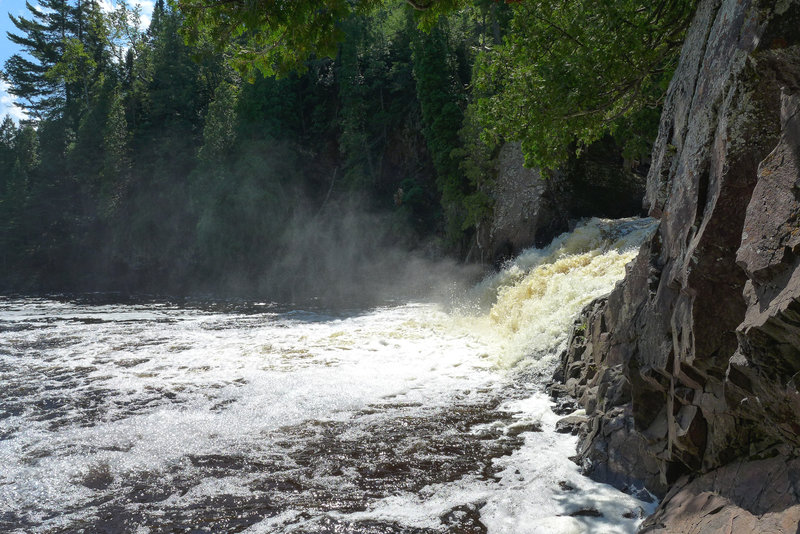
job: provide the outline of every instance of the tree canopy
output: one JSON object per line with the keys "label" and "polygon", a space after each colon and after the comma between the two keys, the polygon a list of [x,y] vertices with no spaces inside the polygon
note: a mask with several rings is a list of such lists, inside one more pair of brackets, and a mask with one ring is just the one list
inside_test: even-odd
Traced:
{"label": "tree canopy", "polygon": [[[484,140],[491,145],[506,140],[521,141],[528,163],[551,169],[564,161],[571,153],[609,133],[618,133],[632,157],[645,150],[658,117],[660,105],[697,0],[569,0],[509,1],[514,17],[503,41],[483,46],[477,57],[473,98],[477,117],[485,129]],[[343,22],[355,14],[366,14],[389,2],[385,0],[327,0],[323,2],[304,0],[177,0],[177,5],[186,16],[185,35],[193,43],[208,35],[220,48],[234,45],[232,63],[244,73],[257,69],[267,74],[282,74],[302,67],[309,57],[334,56],[343,37]],[[460,8],[485,7],[486,1],[446,0],[406,0],[418,13],[419,26],[429,31],[443,15]]]}
{"label": "tree canopy", "polygon": [[[492,0],[196,0],[156,1],[150,27],[139,28],[139,13],[120,0],[110,13],[93,0],[45,0],[11,19],[17,29],[10,37],[25,50],[3,66],[12,91],[30,111],[30,120],[19,125],[6,118],[0,126],[0,287],[118,289],[177,292],[191,285],[196,289],[281,291],[274,283],[289,270],[304,286],[324,278],[305,271],[318,264],[298,242],[319,243],[321,237],[343,246],[334,264],[355,260],[351,235],[357,233],[369,247],[384,240],[464,257],[475,251],[494,209],[493,187],[500,148],[508,141],[521,141],[530,163],[548,167],[575,163],[575,151],[599,138],[616,162],[622,145],[631,159],[646,153],[656,131],[660,102],[694,3],[690,0],[545,0],[505,3]],[[353,217],[351,206],[382,214],[381,219]]]}
{"label": "tree canopy", "polygon": [[[334,56],[345,35],[342,24],[351,17],[373,13],[378,8],[392,3],[385,0],[326,0],[322,2],[311,0],[176,0],[176,4],[185,17],[184,35],[192,42],[197,42],[207,34],[222,50],[234,42],[239,44],[233,62],[241,71],[249,72],[256,68],[265,74],[284,74],[304,67],[304,62],[311,57]],[[405,0],[408,5],[424,14],[422,24],[430,26],[437,17],[464,3],[464,0]]]}
{"label": "tree canopy", "polygon": [[515,6],[512,24],[503,44],[481,55],[476,66],[475,85],[477,112],[486,128],[485,137],[520,140],[529,162],[540,167],[553,168],[566,159],[571,149],[591,144],[607,133],[621,133],[631,152],[641,151],[642,136],[652,135],[660,114],[660,105],[675,66],[685,30],[694,9],[695,0],[660,0],[653,3],[634,0],[543,0],[535,2],[521,2]]}
{"label": "tree canopy", "polygon": [[[63,32],[40,31],[49,15],[32,6],[17,27],[18,38],[29,43],[27,63],[16,57],[6,64],[15,92],[32,112],[30,121],[16,124],[8,117],[0,126],[0,288],[70,290],[126,289],[130,291],[261,291],[279,299],[282,291],[322,284],[325,278],[307,274],[318,262],[310,256],[320,249],[298,241],[319,243],[321,236],[342,244],[340,262],[358,260],[354,234],[361,234],[368,249],[387,239],[395,245],[430,242],[432,249],[460,254],[471,228],[459,215],[460,195],[459,177],[449,153],[459,144],[460,113],[464,106],[472,59],[469,52],[481,33],[475,20],[463,19],[433,36],[419,32],[409,12],[395,5],[366,14],[354,14],[340,25],[346,37],[334,58],[309,58],[302,71],[275,78],[252,72],[250,83],[225,63],[224,51],[216,50],[205,37],[187,44],[178,31],[186,25],[183,14],[162,0],[157,1],[149,29],[138,29],[136,12],[95,10],[84,0],[64,0]],[[437,122],[437,110],[446,104],[452,120]],[[381,217],[354,214],[354,207]],[[299,283],[276,283],[293,276]]]}

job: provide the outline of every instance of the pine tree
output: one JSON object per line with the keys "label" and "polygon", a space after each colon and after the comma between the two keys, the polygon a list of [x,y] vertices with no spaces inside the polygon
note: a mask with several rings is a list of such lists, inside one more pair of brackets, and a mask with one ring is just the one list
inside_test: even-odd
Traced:
{"label": "pine tree", "polygon": [[60,110],[71,97],[63,81],[54,79],[46,74],[64,57],[67,40],[75,35],[75,26],[73,18],[73,11],[66,0],[42,0],[37,7],[26,1],[29,17],[19,17],[9,14],[11,21],[20,33],[8,33],[9,40],[20,47],[24,53],[13,55],[4,65],[5,76],[10,83],[9,92],[22,100],[21,104],[25,110],[35,117],[40,119]]}
{"label": "pine tree", "polygon": [[17,132],[17,128],[12,118],[7,114],[0,125],[0,192],[3,189],[5,181],[9,175],[15,159],[14,148],[14,138]]}
{"label": "pine tree", "polygon": [[7,117],[0,127],[0,153],[4,161],[0,170],[2,177],[0,184],[0,248],[3,252],[0,256],[0,273],[14,273],[15,267],[28,258],[34,243],[39,237],[37,233],[38,226],[41,222],[29,208],[32,200],[31,177],[39,163],[38,152],[38,141],[36,131],[29,125],[19,128]]}
{"label": "pine tree", "polygon": [[216,89],[214,102],[210,103],[203,130],[203,145],[198,154],[198,159],[202,165],[217,165],[228,156],[236,141],[235,136],[236,114],[237,88],[229,82],[223,82]]}
{"label": "pine tree", "polygon": [[423,132],[437,175],[436,181],[445,215],[446,235],[453,246],[461,239],[466,220],[462,202],[467,193],[468,183],[458,168],[458,160],[453,157],[453,152],[460,147],[459,131],[463,122],[462,104],[464,99],[464,84],[459,80],[458,66],[446,28],[441,25],[432,29],[430,33],[418,32],[412,43],[415,80],[422,114]]}
{"label": "pine tree", "polygon": [[103,147],[105,152],[104,157],[103,176],[109,179],[120,180],[130,169],[129,148],[129,135],[121,91],[117,85],[112,96],[107,115],[106,123],[103,130]]}
{"label": "pine tree", "polygon": [[10,83],[10,93],[21,99],[22,106],[38,121],[48,117],[63,117],[67,119],[67,126],[76,130],[81,115],[90,105],[90,90],[102,71],[109,67],[108,32],[104,16],[96,0],[77,0],[77,4],[71,5],[68,0],[43,0],[38,7],[26,2],[30,17],[9,15],[18,33],[8,32],[8,39],[18,45],[23,52],[12,56],[5,64],[5,75]]}

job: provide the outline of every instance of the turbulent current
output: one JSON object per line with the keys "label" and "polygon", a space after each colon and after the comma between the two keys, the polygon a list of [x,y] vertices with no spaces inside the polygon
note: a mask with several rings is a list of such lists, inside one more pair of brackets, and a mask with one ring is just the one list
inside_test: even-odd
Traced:
{"label": "turbulent current", "polygon": [[87,299],[0,298],[0,532],[97,532],[141,534],[163,532],[332,533],[632,533],[652,505],[582,476],[568,457],[575,453],[576,438],[555,432],[556,416],[542,390],[580,308],[612,289],[653,224],[649,220],[591,221],[544,249],[532,249],[448,307],[427,303],[408,303],[363,310],[288,309],[274,304],[180,306],[163,300],[112,305]]}

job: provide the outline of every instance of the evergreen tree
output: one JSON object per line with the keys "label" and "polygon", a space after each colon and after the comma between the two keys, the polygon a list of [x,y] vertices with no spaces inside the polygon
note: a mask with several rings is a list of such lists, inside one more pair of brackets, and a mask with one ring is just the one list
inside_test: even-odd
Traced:
{"label": "evergreen tree", "polygon": [[99,4],[94,0],[78,0],[72,11],[74,22],[74,34],[64,38],[62,55],[58,62],[47,71],[45,78],[64,84],[70,97],[65,103],[66,112],[75,125],[80,121],[80,117],[89,110],[91,103],[91,90],[97,85],[101,84],[100,79],[111,67],[108,26]]}
{"label": "evergreen tree", "polygon": [[462,107],[465,103],[464,82],[459,78],[458,65],[446,28],[440,24],[429,33],[417,32],[413,44],[414,75],[416,80],[417,94],[421,106],[424,134],[437,176],[437,181],[445,217],[445,233],[453,245],[460,245],[466,219],[462,204],[463,197],[468,193],[468,184],[459,169],[454,153],[460,146],[459,131],[462,127],[463,117]]}
{"label": "evergreen tree", "polygon": [[28,17],[9,15],[18,33],[8,32],[8,38],[22,49],[22,53],[14,54],[5,64],[5,75],[10,83],[10,93],[21,99],[22,106],[37,120],[52,116],[67,116],[71,127],[76,128],[80,115],[89,105],[89,91],[99,74],[108,64],[106,25],[99,4],[94,0],[78,0],[77,5],[71,5],[68,0],[44,0],[35,6],[27,2]]}
{"label": "evergreen tree", "polygon": [[7,178],[14,163],[15,158],[14,149],[14,141],[17,131],[16,125],[10,115],[6,115],[0,125],[0,192],[3,188],[4,182]]}
{"label": "evergreen tree", "polygon": [[75,36],[75,26],[73,18],[73,11],[66,0],[42,0],[37,7],[26,1],[29,17],[19,17],[9,14],[12,23],[17,29],[19,33],[8,33],[9,40],[21,48],[23,53],[14,54],[4,65],[5,76],[10,84],[9,92],[21,99],[23,108],[35,117],[41,118],[62,111],[66,103],[71,97],[64,82],[47,75],[49,71],[64,57],[67,40]]}
{"label": "evergreen tree", "polygon": [[[125,183],[131,166],[129,140],[130,136],[128,128],[120,86],[115,86],[109,106],[106,122],[103,129],[103,139],[104,159],[102,172],[103,182],[113,189],[119,189],[121,184]],[[111,192],[105,195],[110,196]]]}
{"label": "evergreen tree", "polygon": [[0,152],[3,156],[2,179],[0,183],[0,248],[3,252],[0,256],[0,269],[19,278],[21,268],[30,257],[40,237],[38,233],[41,222],[30,209],[32,199],[31,186],[31,178],[40,162],[38,152],[38,141],[36,132],[29,124],[18,129],[7,116],[0,127]]}
{"label": "evergreen tree", "polygon": [[236,141],[236,105],[238,94],[237,88],[229,82],[223,82],[217,87],[214,100],[209,106],[203,129],[203,144],[198,155],[199,161],[206,166],[212,166],[225,161]]}

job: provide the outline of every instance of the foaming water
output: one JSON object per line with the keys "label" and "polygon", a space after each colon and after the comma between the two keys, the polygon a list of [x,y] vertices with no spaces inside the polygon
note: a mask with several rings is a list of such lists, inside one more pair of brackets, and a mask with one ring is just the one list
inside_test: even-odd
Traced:
{"label": "foaming water", "polygon": [[471,300],[481,305],[478,313],[466,314],[496,349],[498,364],[508,368],[527,358],[526,365],[536,364],[541,368],[549,368],[553,357],[563,349],[573,319],[582,308],[597,297],[607,294],[624,275],[626,266],[635,256],[641,243],[654,229],[654,221],[650,219],[609,220],[593,219],[572,232],[560,236],[544,249],[528,249],[500,272],[487,278],[472,291]]}
{"label": "foaming water", "polygon": [[529,250],[501,273],[484,281],[469,298],[483,306],[449,313],[432,304],[410,304],[356,311],[285,310],[269,304],[229,309],[183,307],[164,302],[119,305],[36,299],[0,299],[0,532],[359,532],[633,532],[647,504],[582,477],[567,457],[574,453],[575,438],[554,433],[555,417],[539,383],[566,337],[570,322],[585,303],[611,289],[652,224],[648,221],[592,221],[543,250]]}

